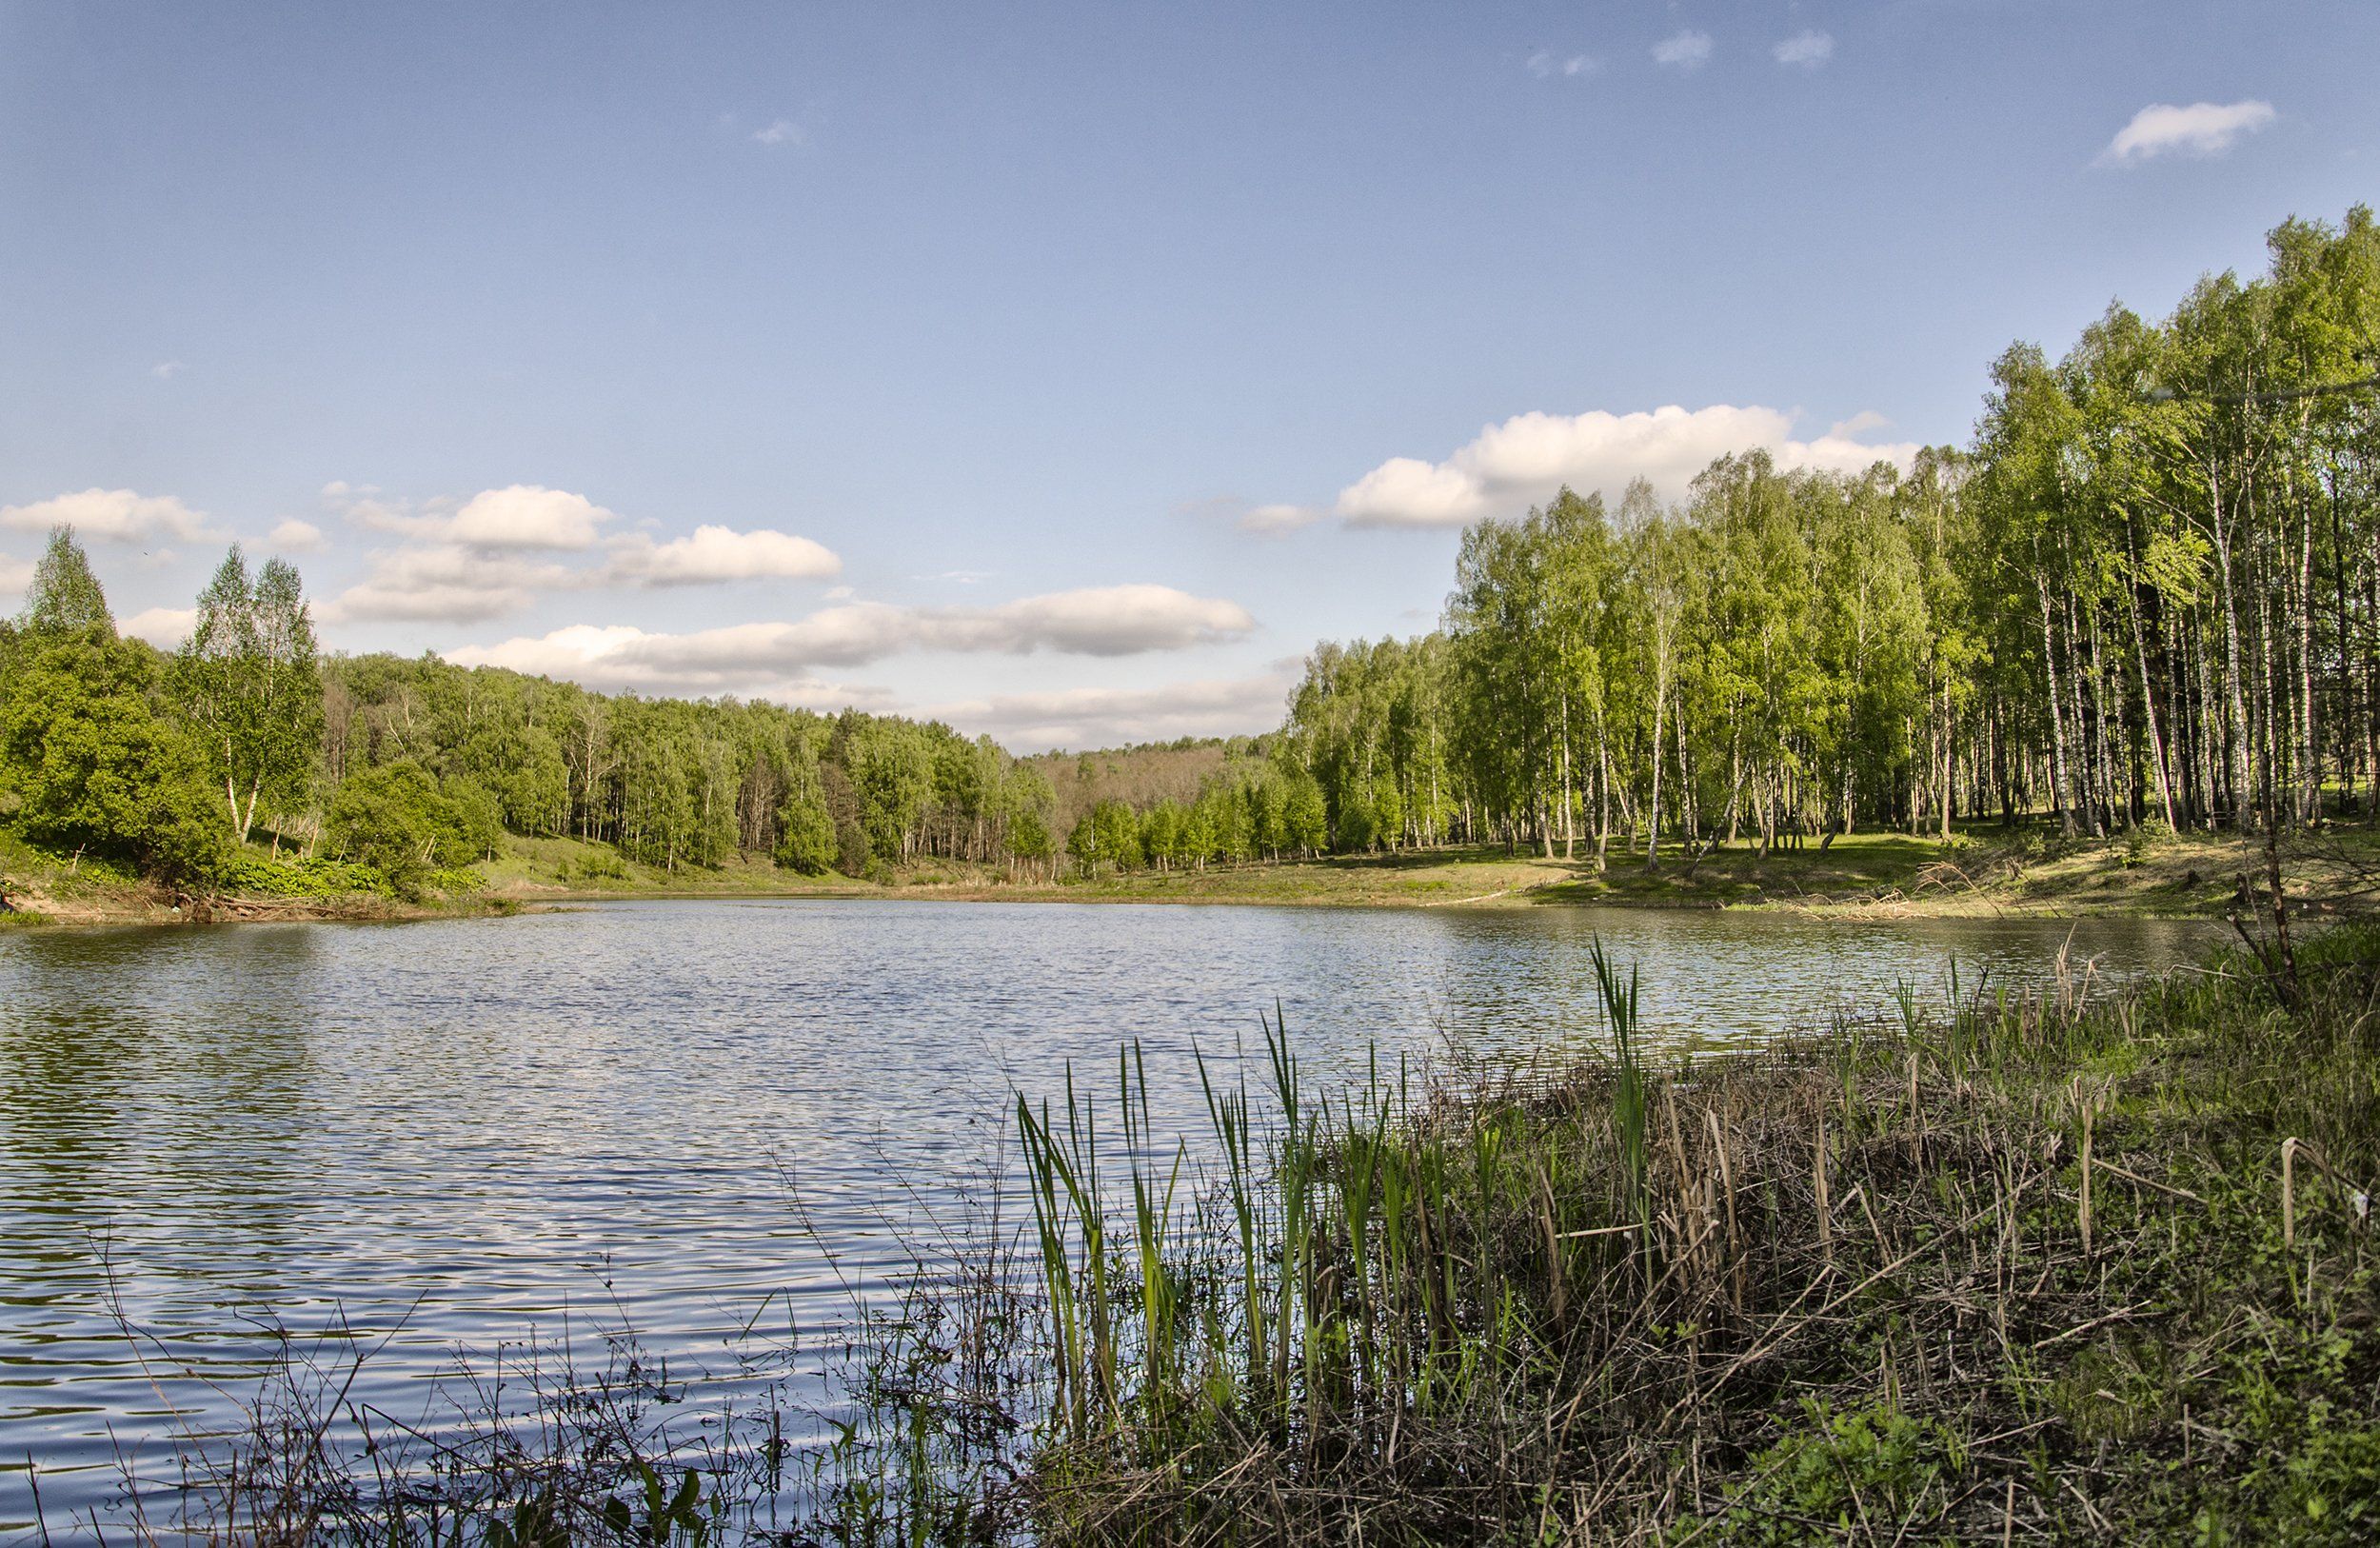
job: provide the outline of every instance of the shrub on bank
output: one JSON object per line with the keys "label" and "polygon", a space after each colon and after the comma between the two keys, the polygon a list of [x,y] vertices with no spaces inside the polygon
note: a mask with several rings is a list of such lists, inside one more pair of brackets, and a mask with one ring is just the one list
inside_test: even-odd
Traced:
{"label": "shrub on bank", "polygon": [[280,860],[248,851],[233,855],[220,869],[218,887],[225,894],[281,899],[317,898],[360,893],[387,895],[390,889],[387,877],[375,866],[320,856]]}

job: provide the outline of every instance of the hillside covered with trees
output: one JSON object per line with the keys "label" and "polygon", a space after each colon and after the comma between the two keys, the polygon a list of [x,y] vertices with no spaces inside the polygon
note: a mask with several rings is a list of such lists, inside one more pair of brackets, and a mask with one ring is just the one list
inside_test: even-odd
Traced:
{"label": "hillside covered with trees", "polygon": [[934,859],[1039,879],[1486,841],[1600,861],[1730,843],[1822,847],[1861,824],[1948,835],[1953,820],[2047,814],[2067,833],[2305,824],[2370,805],[2380,737],[2380,231],[2362,207],[2337,225],[2294,220],[2271,232],[2266,274],[2204,279],[2162,323],[2113,306],[2059,359],[2019,343],[1997,358],[1973,442],[1852,476],[1782,468],[1758,450],[1716,461],[1677,504],[1639,481],[1616,506],[1566,490],[1538,509],[1466,530],[1441,627],[1418,639],[1319,645],[1277,732],[1259,738],[1023,759],[939,724],[732,701],[654,701],[428,658],[322,655],[295,570],[276,560],[251,574],[236,547],[201,597],[191,639],[173,654],[121,637],[72,532],[54,533],[19,619],[0,629],[0,823],[54,854],[100,858],[186,888],[238,884],[260,864],[361,865],[401,888],[500,851],[507,834],[577,838],[677,874],[756,856],[801,872],[863,875]]}

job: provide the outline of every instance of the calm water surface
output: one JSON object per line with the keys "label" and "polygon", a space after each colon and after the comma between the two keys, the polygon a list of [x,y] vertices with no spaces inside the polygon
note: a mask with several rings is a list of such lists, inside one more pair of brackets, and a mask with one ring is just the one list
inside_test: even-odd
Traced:
{"label": "calm water surface", "polygon": [[[1954,953],[1963,977],[2040,978],[2071,926],[1989,920],[1848,923],[1760,915],[1591,910],[1416,911],[849,902],[638,903],[492,921],[16,933],[0,943],[0,1538],[30,1521],[29,1454],[52,1520],[111,1498],[121,1452],[162,1462],[170,1409],[221,1411],[201,1375],[236,1389],[272,1321],[303,1334],[337,1324],[394,1339],[367,1368],[361,1396],[404,1412],[465,1356],[626,1325],[705,1395],[733,1390],[755,1329],[815,1334],[849,1312],[844,1285],[908,1261],[886,1216],[965,1207],[965,1179],[1003,1142],[1009,1092],[1055,1090],[1070,1059],[1106,1084],[1120,1042],[1143,1041],[1161,1126],[1200,1122],[1191,1043],[1227,1055],[1278,999],[1309,1067],[1352,1076],[1368,1052],[1499,1054],[1597,1039],[1587,946],[1597,931],[1642,968],[1653,1036],[1719,1044],[1763,1038],[1845,1000],[1876,1004],[1904,978],[1936,985]],[[2208,943],[2203,925],[2086,921],[2073,942],[2112,977],[2172,963]]]}

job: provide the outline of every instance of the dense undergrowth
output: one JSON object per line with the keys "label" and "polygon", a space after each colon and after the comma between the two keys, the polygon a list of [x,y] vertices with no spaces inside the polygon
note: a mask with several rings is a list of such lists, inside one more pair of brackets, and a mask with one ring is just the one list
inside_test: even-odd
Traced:
{"label": "dense undergrowth", "polygon": [[2357,1543],[2380,1538],[2380,1331],[2369,1210],[2380,1137],[2380,928],[2350,923],[2296,945],[2293,965],[2236,953],[2135,991],[2092,996],[2087,969],[2036,995],[1969,982],[1752,1055],[1657,1069],[1637,1056],[1634,979],[1598,956],[1611,1055],[1543,1068],[1385,1073],[1350,1091],[1315,1090],[1277,1027],[1259,1081],[1211,1071],[1209,1166],[1150,1127],[1143,1077],[1127,1052],[1111,1096],[1017,1109],[1021,1229],[987,1222],[973,1247],[869,1317],[848,1348],[851,1402],[825,1449],[789,1458],[777,1414],[748,1414],[684,1443],[637,1419],[634,1381],[562,1394],[541,1428],[485,1424],[428,1468],[334,1455],[332,1384],[265,1409],[248,1440],[206,1453],[183,1498],[205,1535],[280,1542],[1309,1543],[2157,1541]]}
{"label": "dense undergrowth", "polygon": [[485,884],[469,867],[453,867],[432,870],[400,887],[382,868],[355,862],[322,857],[273,858],[244,850],[223,864],[217,886],[224,895],[292,899],[332,897],[352,892],[389,897],[416,897],[429,891],[456,895],[477,892]]}

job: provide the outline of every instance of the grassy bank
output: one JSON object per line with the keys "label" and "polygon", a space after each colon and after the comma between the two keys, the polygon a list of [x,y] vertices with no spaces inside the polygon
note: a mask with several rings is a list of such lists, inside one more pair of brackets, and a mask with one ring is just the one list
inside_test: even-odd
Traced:
{"label": "grassy bank", "polygon": [[[1566,903],[1670,907],[1764,907],[1890,915],[1988,914],[2218,916],[2232,904],[2244,877],[2260,885],[2266,858],[2260,840],[2149,832],[2105,840],[2061,840],[2044,824],[2010,831],[1980,824],[1946,843],[1887,831],[1848,835],[1826,848],[1778,849],[1762,858],[1751,844],[1720,846],[1699,857],[1669,850],[1654,868],[1640,855],[1611,855],[1600,868],[1583,844],[1577,859],[1507,852],[1494,846],[1335,858],[1279,865],[1115,877],[1068,884],[1061,895],[1112,900],[1465,906]],[[2336,896],[2355,866],[2380,863],[2380,838],[2362,827],[2336,826],[2320,835],[2285,841],[2283,859],[2292,896]]]}
{"label": "grassy bank", "polygon": [[[2232,906],[2244,879],[2260,887],[2266,858],[2260,840],[2143,832],[2114,839],[2061,841],[2043,824],[2010,832],[1979,824],[1947,843],[1889,832],[1862,833],[1762,857],[1749,844],[1718,847],[1700,857],[1671,852],[1654,868],[1639,856],[1612,855],[1599,869],[1586,845],[1572,860],[1479,846],[1326,858],[1311,861],[1035,881],[994,868],[933,861],[883,871],[872,882],[832,873],[811,876],[755,863],[672,872],[623,861],[607,847],[554,839],[511,841],[506,858],[478,867],[494,892],[526,900],[674,896],[889,896],[974,900],[1464,907],[1588,904],[1685,908],[1762,907],[1868,915],[2220,916]],[[2336,825],[2318,835],[2285,840],[2283,861],[2292,896],[2332,898],[2352,890],[2346,880],[2358,865],[2380,866],[2380,839],[2363,827]]]}
{"label": "grassy bank", "polygon": [[[2244,878],[2260,886],[2266,858],[2259,840],[2142,832],[2113,839],[2063,841],[2038,823],[2012,832],[1981,824],[1947,843],[1889,832],[1861,833],[1761,857],[1751,844],[1717,847],[1700,857],[1670,851],[1657,867],[1616,854],[1597,868],[1586,845],[1571,860],[1483,845],[1043,882],[1002,868],[933,861],[880,869],[869,879],[793,871],[754,857],[713,867],[666,868],[625,860],[609,845],[568,839],[506,836],[501,853],[407,899],[327,866],[304,872],[248,863],[196,909],[190,898],[156,888],[101,863],[13,845],[0,849],[0,871],[20,912],[61,923],[169,923],[205,919],[377,918],[496,911],[544,903],[643,898],[765,897],[892,897],[977,901],[1303,904],[1348,906],[1490,907],[1574,904],[1681,908],[1766,907],[1863,917],[1979,915],[2219,917],[2234,905]],[[2292,897],[2333,899],[2355,893],[2355,869],[2380,866],[2380,837],[2365,826],[2335,824],[2322,833],[2285,840],[2282,858]]]}

